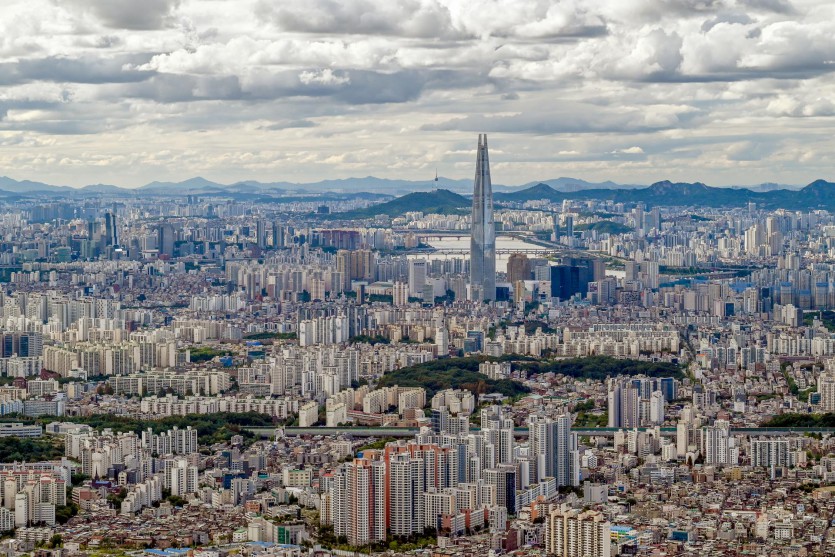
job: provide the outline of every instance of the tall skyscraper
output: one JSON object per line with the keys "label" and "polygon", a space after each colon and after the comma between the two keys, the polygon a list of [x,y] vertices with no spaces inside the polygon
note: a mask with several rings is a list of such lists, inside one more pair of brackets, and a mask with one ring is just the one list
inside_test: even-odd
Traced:
{"label": "tall skyscraper", "polygon": [[507,272],[508,280],[512,285],[521,280],[530,280],[531,276],[531,263],[526,254],[515,253],[510,255],[507,266]]}
{"label": "tall skyscraper", "polygon": [[259,219],[256,222],[256,245],[261,249],[266,248],[266,224],[263,220]]}
{"label": "tall skyscraper", "polygon": [[486,134],[479,134],[472,211],[470,279],[471,288],[474,296],[478,293],[478,300],[494,300],[496,295],[495,226],[493,210],[493,201]]}
{"label": "tall skyscraper", "polygon": [[426,260],[423,259],[409,260],[409,270],[408,274],[409,286],[409,296],[414,297],[421,297],[423,293],[423,289],[426,282],[426,269],[427,265]]}
{"label": "tall skyscraper", "polygon": [[276,249],[284,247],[284,230],[279,222],[274,222],[272,226],[272,245],[273,249]]}
{"label": "tall skyscraper", "polygon": [[107,212],[105,215],[105,240],[106,246],[118,246],[118,234],[115,214],[112,212]]}
{"label": "tall skyscraper", "polygon": [[159,224],[158,235],[158,251],[160,255],[166,255],[173,258],[175,245],[175,231],[173,225],[166,223]]}
{"label": "tall skyscraper", "polygon": [[[575,238],[574,237],[574,225],[573,216],[569,215],[565,215],[563,219],[562,229],[561,227],[560,233],[565,240],[564,244],[569,247],[573,247]],[[558,237],[557,242],[560,243],[560,237]],[[564,211],[566,210],[564,206]]]}

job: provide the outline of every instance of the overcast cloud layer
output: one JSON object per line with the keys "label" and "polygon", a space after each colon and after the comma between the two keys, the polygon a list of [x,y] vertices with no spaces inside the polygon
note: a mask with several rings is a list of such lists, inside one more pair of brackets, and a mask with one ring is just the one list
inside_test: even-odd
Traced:
{"label": "overcast cloud layer", "polygon": [[727,185],[773,182],[803,184],[820,177],[835,179],[835,78],[835,4],[825,0],[483,0],[4,0],[0,28],[0,174],[61,184],[111,183],[133,187],[154,180],[177,180],[199,175],[224,183],[244,179],[303,181],[364,175],[427,180],[436,172],[454,178],[471,176],[477,132],[489,132],[494,181],[508,185],[561,176],[635,183],[672,179]]}

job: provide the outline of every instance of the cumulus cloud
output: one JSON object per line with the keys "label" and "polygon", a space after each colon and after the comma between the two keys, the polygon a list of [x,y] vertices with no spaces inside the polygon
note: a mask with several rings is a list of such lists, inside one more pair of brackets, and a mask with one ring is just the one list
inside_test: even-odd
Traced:
{"label": "cumulus cloud", "polygon": [[457,35],[453,29],[449,11],[440,3],[434,0],[405,0],[401,2],[376,2],[372,0],[313,0],[305,2],[278,3],[266,1],[259,3],[258,12],[266,16],[282,30],[306,33],[368,35],[393,35],[411,37],[444,37]]}
{"label": "cumulus cloud", "polygon": [[274,131],[297,128],[311,128],[317,125],[314,121],[304,119],[300,120],[287,120],[258,127],[261,129]]}
{"label": "cumulus cloud", "polygon": [[302,84],[307,85],[315,84],[318,85],[341,85],[350,83],[350,77],[346,74],[339,75],[328,69],[318,71],[304,71],[299,74],[299,78]]}
{"label": "cumulus cloud", "polygon": [[139,30],[154,30],[168,26],[173,22],[172,13],[182,0],[66,0],[60,4],[65,5],[77,10],[91,13],[107,27],[116,29]]}
{"label": "cumulus cloud", "polygon": [[741,0],[740,3],[742,6],[759,10],[769,11],[781,14],[793,14],[797,12],[794,7],[788,0]]}
{"label": "cumulus cloud", "polygon": [[[835,39],[831,31],[835,7],[823,0],[483,0],[308,0],[300,2],[188,0],[6,0],[0,24],[0,164],[28,179],[28,172],[53,172],[63,181],[113,182],[104,172],[117,170],[134,183],[176,177],[170,173],[191,172],[229,179],[273,179],[272,172],[309,181],[356,171],[399,176],[437,166],[467,175],[471,165],[472,133],[491,132],[506,169],[521,182],[572,172],[587,178],[651,182],[662,176],[724,184],[753,179],[788,182],[807,170],[825,175],[835,143],[828,131],[835,116]],[[263,146],[278,141],[283,145],[280,154]]]}

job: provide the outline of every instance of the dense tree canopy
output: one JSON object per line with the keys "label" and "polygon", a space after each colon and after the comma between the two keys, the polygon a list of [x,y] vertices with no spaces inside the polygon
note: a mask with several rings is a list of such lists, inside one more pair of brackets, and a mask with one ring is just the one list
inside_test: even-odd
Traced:
{"label": "dense tree canopy", "polygon": [[811,414],[785,413],[773,417],[760,425],[764,427],[835,427],[835,413]]}
{"label": "dense tree canopy", "polygon": [[579,378],[599,380],[620,375],[632,376],[637,375],[645,375],[649,377],[683,377],[682,371],[678,365],[667,362],[653,362],[630,359],[620,359],[604,356],[592,356],[588,357],[557,360],[543,360],[532,362],[522,362],[515,364],[520,369],[526,370],[529,376],[548,372]]}
{"label": "dense tree canopy", "polygon": [[478,395],[497,392],[507,396],[514,396],[531,392],[522,384],[508,379],[494,380],[478,372],[479,364],[488,359],[475,357],[466,357],[435,360],[386,373],[378,384],[379,386],[424,387],[430,397],[439,391],[452,388],[469,390]]}
{"label": "dense tree canopy", "polygon": [[58,439],[50,437],[29,438],[9,437],[2,437],[0,440],[0,462],[6,462],[25,461],[30,462],[57,459],[62,457],[64,453],[63,443]]}

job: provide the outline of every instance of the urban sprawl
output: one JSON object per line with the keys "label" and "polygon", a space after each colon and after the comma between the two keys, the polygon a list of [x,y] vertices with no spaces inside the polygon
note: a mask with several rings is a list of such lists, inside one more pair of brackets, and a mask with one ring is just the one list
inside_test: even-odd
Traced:
{"label": "urban sprawl", "polygon": [[601,199],[493,194],[486,136],[479,136],[472,200],[442,189],[409,194],[408,203],[385,196],[247,195],[229,191],[120,193],[59,196],[35,193],[0,205],[0,532],[0,554],[39,557],[130,555],[161,557],[412,555],[430,557],[492,555],[581,557],[638,556],[807,556],[835,553],[835,214],[816,208],[786,210],[749,202],[718,207],[688,204],[672,192],[664,205]]}

